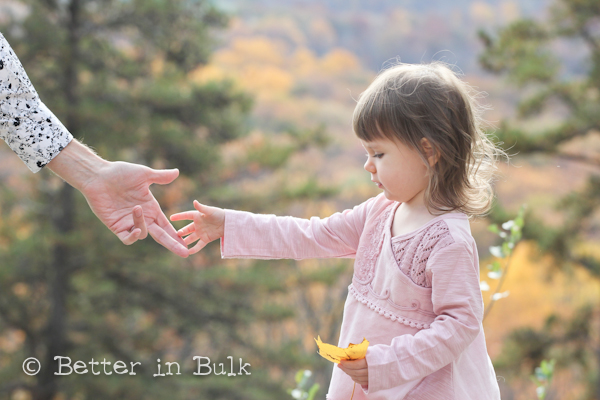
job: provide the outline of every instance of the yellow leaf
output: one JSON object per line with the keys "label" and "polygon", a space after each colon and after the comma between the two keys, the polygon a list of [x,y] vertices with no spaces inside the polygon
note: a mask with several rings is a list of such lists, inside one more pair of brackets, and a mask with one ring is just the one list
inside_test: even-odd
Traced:
{"label": "yellow leaf", "polygon": [[324,358],[335,363],[340,363],[341,360],[356,360],[365,358],[369,342],[365,337],[361,344],[354,344],[350,343],[348,347],[344,349],[338,347],[330,344],[324,343],[321,340],[319,335],[315,340],[319,349],[319,354]]}

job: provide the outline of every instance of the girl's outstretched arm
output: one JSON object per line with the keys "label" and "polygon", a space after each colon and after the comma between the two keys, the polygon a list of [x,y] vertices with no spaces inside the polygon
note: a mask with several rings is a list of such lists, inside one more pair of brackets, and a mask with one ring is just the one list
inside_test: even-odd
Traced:
{"label": "girl's outstretched arm", "polygon": [[186,245],[188,246],[197,240],[199,242],[189,250],[189,254],[195,254],[212,241],[222,237],[224,234],[225,212],[223,209],[204,205],[195,200],[193,203],[196,211],[188,211],[175,214],[170,217],[171,221],[190,220],[194,221],[178,231],[177,234],[183,238]]}
{"label": "girl's outstretched arm", "polygon": [[354,208],[338,212],[326,218],[312,217],[310,219],[260,214],[231,210],[225,210],[225,224],[224,235],[221,241],[221,253],[223,258],[285,259],[334,258],[351,258],[355,257],[368,213],[371,208],[374,199],[370,199]]}
{"label": "girl's outstretched arm", "polygon": [[184,241],[188,245],[198,240],[197,244],[190,250],[190,254],[196,253],[210,242],[221,237],[221,253],[223,258],[288,259],[347,257],[351,258],[355,256],[368,212],[373,204],[374,198],[355,207],[322,219],[317,217],[306,219],[287,216],[283,217],[210,207],[194,202],[195,211],[182,212],[171,216],[171,220],[192,220],[192,223],[178,231],[179,236],[185,237]]}

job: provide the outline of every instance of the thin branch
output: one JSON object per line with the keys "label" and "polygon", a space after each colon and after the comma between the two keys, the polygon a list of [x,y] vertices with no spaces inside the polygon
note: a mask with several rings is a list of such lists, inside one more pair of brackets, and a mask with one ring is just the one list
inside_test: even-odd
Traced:
{"label": "thin branch", "polygon": [[495,295],[499,293],[505,280],[509,270],[512,257],[514,253],[514,249],[513,249],[505,265],[505,267],[501,278],[498,284],[494,293],[492,294],[491,299],[492,299],[487,308],[484,312],[484,315],[482,321],[485,320],[486,317],[489,313],[493,306],[497,300],[493,298]]}

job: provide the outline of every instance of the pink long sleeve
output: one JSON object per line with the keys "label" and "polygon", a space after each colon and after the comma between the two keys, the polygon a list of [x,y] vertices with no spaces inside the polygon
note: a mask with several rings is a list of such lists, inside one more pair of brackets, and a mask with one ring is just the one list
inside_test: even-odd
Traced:
{"label": "pink long sleeve", "polygon": [[224,235],[221,239],[221,253],[223,258],[289,259],[328,258],[335,257],[354,258],[368,212],[373,199],[369,200],[353,208],[323,219],[316,217],[305,219],[290,217],[281,217],[231,210],[226,210]]}
{"label": "pink long sleeve", "polygon": [[403,335],[395,337],[389,345],[375,345],[369,347],[367,354],[369,377],[368,393],[372,393],[421,379],[439,370],[459,358],[470,344],[475,340],[482,330],[483,303],[479,286],[479,272],[477,266],[477,254],[463,242],[457,242],[442,249],[430,256],[427,265],[432,275],[432,294],[433,310],[437,316],[429,329],[422,329],[414,335]]}

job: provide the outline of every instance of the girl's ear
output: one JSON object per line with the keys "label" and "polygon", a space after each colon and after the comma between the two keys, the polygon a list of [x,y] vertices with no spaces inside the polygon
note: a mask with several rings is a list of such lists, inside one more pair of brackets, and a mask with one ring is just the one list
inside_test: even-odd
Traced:
{"label": "girl's ear", "polygon": [[427,138],[423,137],[420,141],[420,144],[424,154],[425,154],[431,168],[432,167],[437,163],[437,162],[439,158],[439,155],[435,149]]}

